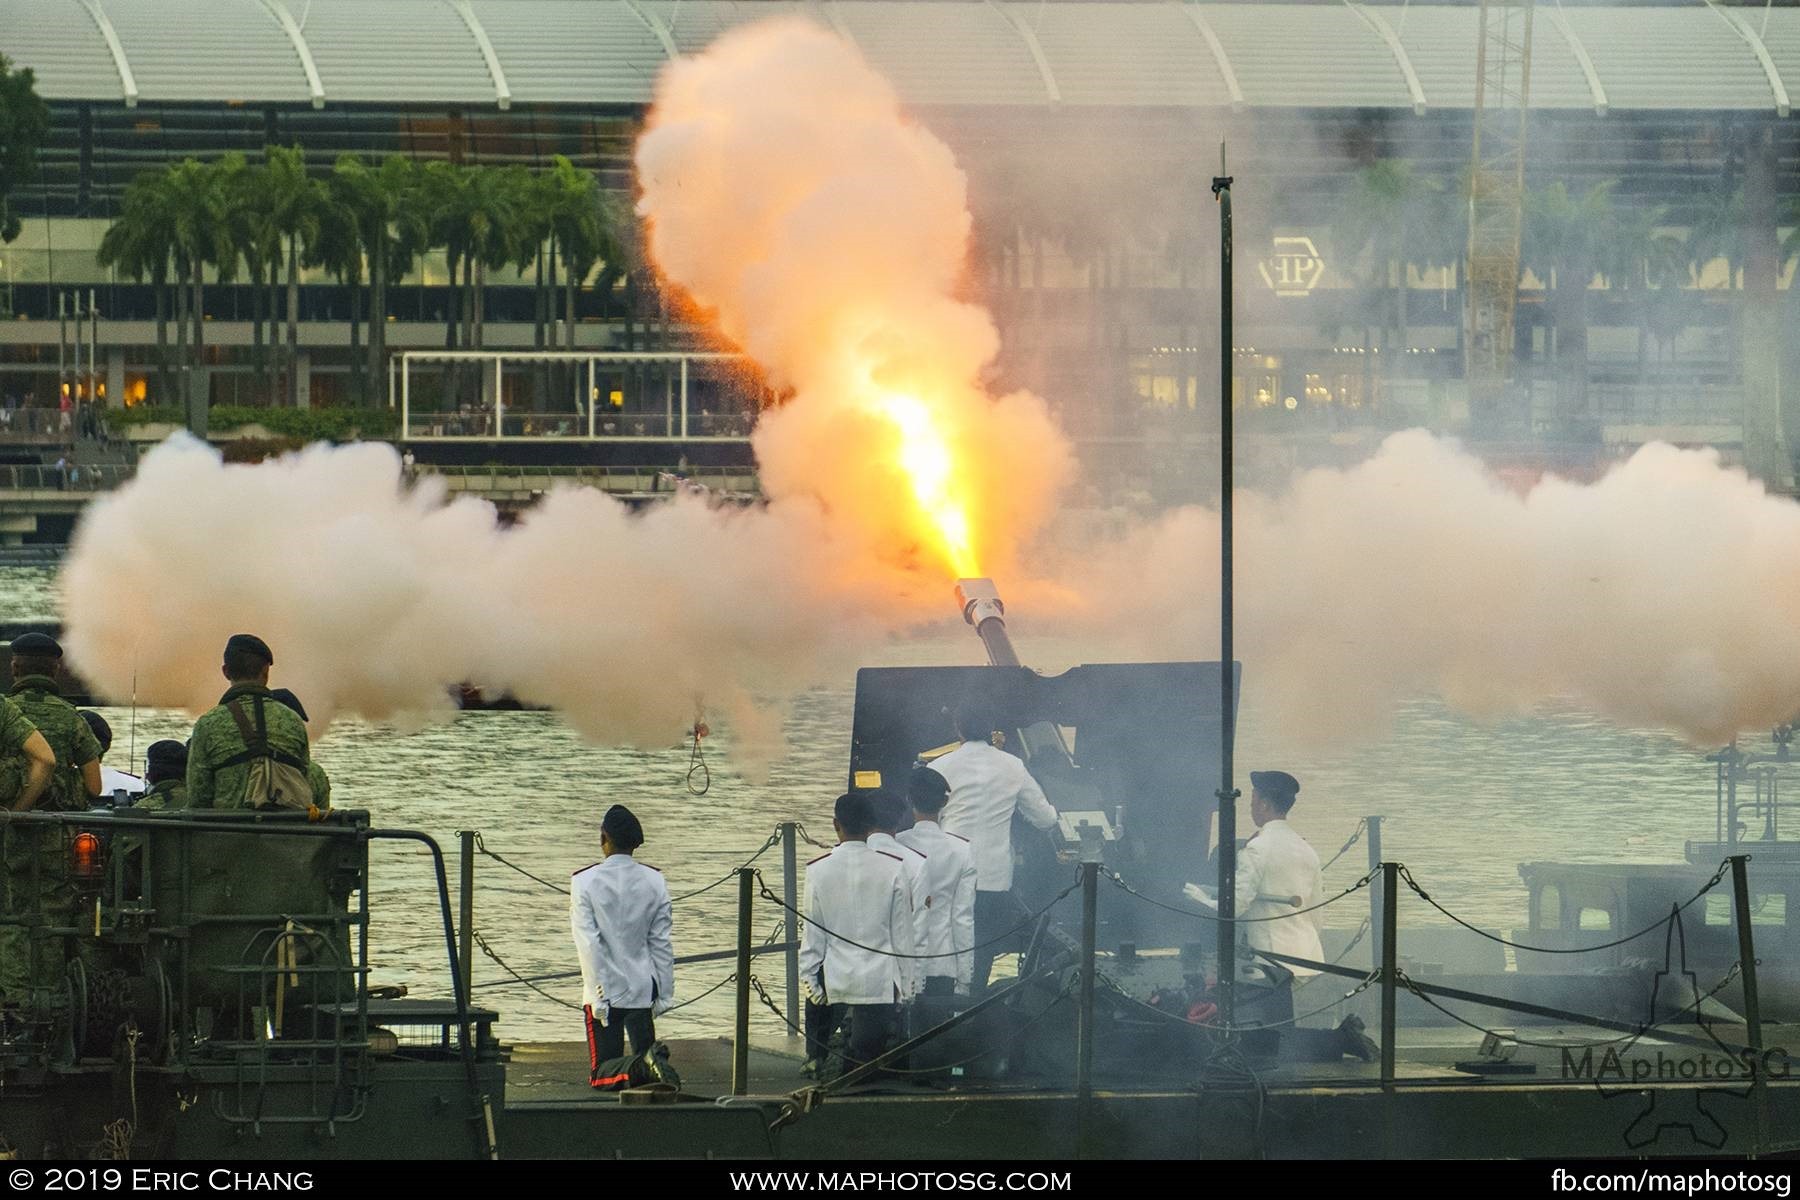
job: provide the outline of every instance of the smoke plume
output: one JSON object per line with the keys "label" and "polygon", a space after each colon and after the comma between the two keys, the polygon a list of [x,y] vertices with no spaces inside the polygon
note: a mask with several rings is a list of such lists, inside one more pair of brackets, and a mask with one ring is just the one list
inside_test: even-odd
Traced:
{"label": "smoke plume", "polygon": [[[1572,696],[1621,724],[1668,728],[1699,744],[1719,744],[1740,731],[1774,726],[1800,714],[1800,508],[1719,461],[1717,454],[1650,444],[1592,485],[1548,478],[1522,494],[1502,486],[1475,458],[1421,430],[1393,435],[1370,460],[1351,468],[1304,472],[1278,497],[1241,496],[1237,524],[1237,656],[1245,665],[1244,698],[1297,738],[1343,738],[1383,728],[1398,701],[1431,693],[1478,717],[1514,715],[1547,698]],[[1218,520],[1212,510],[1187,507],[1135,533],[1081,572],[1084,620],[1130,653],[1217,658]]]}
{"label": "smoke plume", "polygon": [[[660,268],[712,317],[718,331],[761,364],[792,399],[763,418],[754,442],[765,488],[773,494],[814,496],[884,557],[916,544],[923,563],[944,570],[1005,572],[1011,551],[1043,521],[1072,467],[1067,445],[1037,398],[1021,393],[990,401],[980,382],[1000,343],[988,311],[962,299],[971,225],[964,177],[945,144],[904,116],[892,88],[849,43],[803,18],[765,21],[727,34],[695,58],[674,62],[664,71],[636,158],[651,251]],[[959,563],[943,552],[917,504],[922,475],[939,477],[940,500],[966,518],[971,555]]]}
{"label": "smoke plume", "polygon": [[317,447],[259,466],[226,466],[206,447],[181,437],[148,454],[134,482],[93,504],[80,525],[64,579],[71,660],[107,696],[201,709],[219,695],[218,652],[230,632],[254,630],[273,645],[279,679],[303,695],[319,729],[337,711],[414,721],[449,708],[446,688],[464,680],[557,707],[582,733],[599,740],[666,741],[705,705],[771,749],[769,702],[860,659],[878,634],[947,614],[950,574],[976,552],[994,560],[1045,517],[1070,464],[1065,444],[1035,397],[989,398],[980,379],[999,342],[987,312],[956,297],[964,282],[970,225],[962,176],[945,146],[904,118],[890,89],[845,42],[803,22],[777,21],[741,31],[666,70],[639,154],[643,201],[658,269],[715,313],[720,334],[750,353],[791,397],[763,420],[755,440],[768,506],[729,512],[686,497],[637,516],[599,492],[561,487],[507,531],[487,504],[401,484],[397,456],[387,446]]}
{"label": "smoke plume", "polygon": [[274,648],[276,678],[303,696],[318,732],[337,711],[415,722],[452,709],[448,689],[463,680],[556,706],[585,736],[664,744],[694,717],[698,702],[748,721],[761,697],[781,697],[866,650],[873,633],[906,619],[905,579],[870,564],[841,572],[850,550],[813,504],[777,502],[765,510],[727,511],[685,495],[637,516],[606,495],[582,487],[556,490],[519,526],[502,530],[492,505],[467,498],[448,501],[438,480],[404,487],[397,453],[386,445],[323,446],[253,466],[225,465],[211,448],[181,434],[147,454],[131,484],[93,502],[81,523],[62,579],[71,663],[102,695],[198,711],[212,704],[225,686],[217,668],[224,639],[238,630],[258,632]]}

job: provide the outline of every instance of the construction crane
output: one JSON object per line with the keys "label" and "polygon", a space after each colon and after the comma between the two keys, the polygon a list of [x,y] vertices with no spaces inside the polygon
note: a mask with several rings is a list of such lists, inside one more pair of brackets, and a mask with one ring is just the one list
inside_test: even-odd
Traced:
{"label": "construction crane", "polygon": [[1469,227],[1466,268],[1465,365],[1472,422],[1476,430],[1496,435],[1522,419],[1528,429],[1529,414],[1508,402],[1513,365],[1514,323],[1519,281],[1524,199],[1524,179],[1534,0],[1480,0],[1470,176]]}

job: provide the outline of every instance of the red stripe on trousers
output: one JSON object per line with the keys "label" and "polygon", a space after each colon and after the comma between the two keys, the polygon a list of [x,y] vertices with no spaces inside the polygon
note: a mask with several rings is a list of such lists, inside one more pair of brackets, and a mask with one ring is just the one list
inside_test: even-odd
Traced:
{"label": "red stripe on trousers", "polygon": [[584,1017],[584,1024],[590,1056],[590,1074],[598,1069],[597,1047],[594,1033],[593,1014],[591,1005],[583,1007]]}

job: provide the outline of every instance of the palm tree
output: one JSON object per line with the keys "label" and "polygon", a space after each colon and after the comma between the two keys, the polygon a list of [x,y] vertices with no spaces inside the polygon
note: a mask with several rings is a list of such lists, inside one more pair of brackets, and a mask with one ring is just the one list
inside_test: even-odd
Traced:
{"label": "palm tree", "polygon": [[273,228],[285,242],[286,252],[287,389],[290,403],[297,407],[303,406],[306,399],[299,394],[298,364],[299,280],[304,245],[318,235],[322,193],[321,185],[307,177],[303,150],[299,147],[266,147],[266,169],[263,180],[266,191],[263,202]]}
{"label": "palm tree", "polygon": [[1383,373],[1391,378],[1408,340],[1408,271],[1457,262],[1461,255],[1464,226],[1457,219],[1451,194],[1442,181],[1419,172],[1408,160],[1381,158],[1360,169],[1353,177],[1331,231],[1332,250],[1340,262],[1357,264],[1352,269],[1364,294],[1357,306],[1362,315],[1366,400],[1371,386],[1374,358],[1374,328],[1380,327],[1385,354]]}
{"label": "palm tree", "polygon": [[235,262],[225,225],[227,200],[223,174],[217,165],[189,158],[173,166],[166,181],[176,197],[174,212],[175,254],[178,270],[178,293],[185,302],[185,312],[192,325],[189,364],[198,367],[204,347],[204,268],[209,264],[217,265],[228,275]]}
{"label": "palm tree", "polygon": [[593,175],[575,168],[569,160],[558,155],[544,178],[548,193],[553,252],[563,266],[564,294],[563,318],[566,349],[575,348],[576,292],[598,263],[624,264],[637,220],[618,195],[602,191]]}
{"label": "palm tree", "polygon": [[365,250],[362,207],[373,178],[361,160],[348,155],[339,158],[331,174],[323,181],[314,234],[307,247],[306,266],[322,268],[346,288],[349,304],[349,349],[352,393],[359,404],[364,398],[363,364],[359,334],[363,311]]}
{"label": "palm tree", "polygon": [[1660,207],[1625,211],[1617,216],[1613,233],[1602,246],[1601,272],[1611,288],[1618,290],[1631,311],[1637,324],[1637,376],[1641,383],[1647,372],[1649,342],[1653,338],[1664,346],[1672,345],[1675,334],[1689,322],[1695,297],[1684,288],[1690,275],[1686,248],[1677,236],[1659,231],[1668,223],[1667,209]]}
{"label": "palm tree", "polygon": [[275,327],[278,307],[272,294],[282,255],[281,236],[267,205],[270,188],[268,167],[239,160],[224,179],[226,204],[225,223],[234,248],[242,260],[250,283],[253,357],[260,386],[267,400],[273,402],[273,347],[276,342]]}
{"label": "palm tree", "polygon": [[536,189],[531,175],[524,167],[510,166],[499,168],[477,167],[473,169],[473,204],[469,211],[469,233],[476,269],[473,313],[472,344],[479,349],[484,343],[487,279],[488,272],[503,269],[521,259],[521,235],[530,236],[531,224],[525,217],[535,197]]}
{"label": "palm tree", "polygon": [[1522,255],[1529,268],[1550,286],[1549,308],[1555,333],[1557,360],[1564,398],[1578,411],[1584,405],[1587,370],[1587,337],[1589,296],[1592,283],[1609,263],[1609,242],[1614,238],[1618,218],[1612,198],[1614,181],[1599,183],[1577,197],[1560,181],[1527,196]]}
{"label": "palm tree", "polygon": [[158,395],[163,401],[175,394],[170,373],[168,330],[170,311],[168,287],[175,242],[175,194],[166,168],[154,168],[138,173],[127,185],[122,198],[119,213],[102,237],[97,256],[99,265],[139,282],[148,277],[154,294],[157,345]]}

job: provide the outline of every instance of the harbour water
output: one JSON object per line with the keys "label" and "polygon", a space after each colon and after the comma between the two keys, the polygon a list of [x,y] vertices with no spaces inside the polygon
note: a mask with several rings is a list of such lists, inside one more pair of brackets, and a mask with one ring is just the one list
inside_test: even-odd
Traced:
{"label": "harbour water", "polygon": [[[1700,750],[1660,732],[1618,729],[1570,704],[1548,704],[1529,717],[1493,724],[1471,722],[1428,698],[1404,706],[1387,736],[1343,749],[1281,744],[1259,723],[1251,662],[1238,746],[1241,770],[1279,766],[1304,781],[1294,823],[1326,857],[1343,844],[1366,813],[1384,815],[1386,856],[1406,862],[1435,898],[1469,919],[1499,930],[1523,925],[1526,907],[1516,865],[1527,860],[1663,861],[1680,856],[1683,840],[1712,832],[1712,770]],[[830,841],[831,803],[844,784],[854,681],[845,677],[797,697],[786,723],[789,752],[753,782],[733,766],[727,730],[707,742],[710,785],[702,796],[689,791],[690,750],[674,729],[667,748],[638,750],[586,745],[549,712],[464,713],[448,724],[410,733],[343,718],[316,745],[316,755],[332,776],[334,805],[369,809],[379,824],[429,831],[446,849],[454,889],[456,832],[479,829],[489,848],[556,885],[598,856],[597,820],[608,804],[623,801],[642,817],[649,839],[639,858],[663,870],[676,897],[717,881],[758,848],[780,820],[797,819],[819,840]],[[416,996],[449,994],[443,937],[429,857],[412,845],[381,843],[374,846],[371,941],[375,983],[405,983]],[[486,857],[477,864],[476,927],[512,969],[527,976],[574,970],[565,896]],[[476,952],[476,999],[503,1012],[500,1034],[511,1041],[580,1038],[574,980],[545,981],[543,994],[510,981],[505,968]],[[730,882],[675,905],[677,953],[727,949],[734,942],[736,892]],[[179,711],[104,708],[117,738],[108,763],[122,768],[157,737],[185,737],[191,720]],[[48,568],[0,568],[0,618],[49,618],[55,595]],[[950,629],[892,646],[886,662],[899,664],[979,662],[980,646],[966,630]],[[729,1031],[733,989],[722,988],[659,1021],[659,1031],[682,1038]],[[677,975],[678,1000],[694,997],[732,973],[731,962],[686,966]],[[1072,647],[1035,642],[1025,622],[1015,631],[1023,653],[1052,670],[1080,661]],[[1365,867],[1360,845],[1327,873],[1328,892],[1355,880]],[[1327,925],[1357,926],[1367,905],[1353,902],[1328,911]],[[759,959],[758,973],[780,1003],[781,960]],[[762,902],[754,919],[758,938],[772,934],[782,913]],[[1437,923],[1420,902],[1402,897],[1404,923]],[[780,852],[770,850],[759,862],[772,889],[780,888]],[[757,1007],[756,1026],[770,1036],[782,1032],[776,1017]]]}

